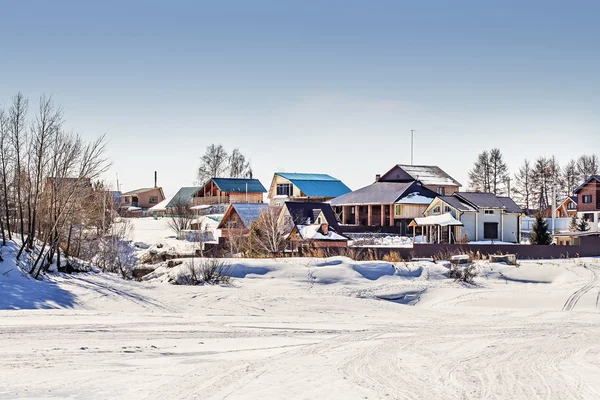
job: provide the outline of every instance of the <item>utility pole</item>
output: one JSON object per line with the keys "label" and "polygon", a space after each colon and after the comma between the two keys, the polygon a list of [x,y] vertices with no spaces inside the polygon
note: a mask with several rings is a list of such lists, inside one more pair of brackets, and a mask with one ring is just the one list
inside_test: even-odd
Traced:
{"label": "utility pole", "polygon": [[553,236],[555,233],[555,229],[556,199],[556,182],[557,181],[553,180],[552,195],[552,200],[551,198],[552,204],[552,208],[551,206],[552,214],[552,232]]}
{"label": "utility pole", "polygon": [[411,130],[411,165],[414,165],[414,131],[416,130]]}

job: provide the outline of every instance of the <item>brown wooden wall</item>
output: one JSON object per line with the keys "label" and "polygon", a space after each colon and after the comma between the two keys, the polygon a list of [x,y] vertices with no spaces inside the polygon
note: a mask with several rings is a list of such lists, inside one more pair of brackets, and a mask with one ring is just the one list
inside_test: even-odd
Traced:
{"label": "brown wooden wall", "polygon": [[[597,181],[593,181],[578,191],[578,203],[577,210],[578,212],[595,211],[599,211],[597,204],[599,199],[600,193],[600,185]],[[583,203],[583,195],[592,195],[592,203]]]}

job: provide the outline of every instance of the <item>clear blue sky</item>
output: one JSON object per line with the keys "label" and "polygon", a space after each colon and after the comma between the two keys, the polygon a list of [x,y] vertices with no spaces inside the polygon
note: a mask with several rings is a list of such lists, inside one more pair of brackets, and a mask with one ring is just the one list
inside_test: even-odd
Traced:
{"label": "clear blue sky", "polygon": [[267,187],[275,170],[330,173],[355,189],[371,183],[376,173],[383,173],[396,163],[410,163],[410,129],[416,129],[415,164],[437,164],[465,185],[467,172],[479,151],[499,146],[514,171],[525,157],[556,155],[562,163],[583,153],[600,153],[600,1],[526,1],[244,1],[0,1],[0,103],[7,104],[16,91],[22,91],[34,104],[41,93],[52,94],[65,111],[68,127],[90,138],[105,133],[110,137],[109,154],[115,164],[105,178],[113,183],[118,172],[123,191],[153,184],[154,169],[167,194],[194,182],[200,155],[211,142],[221,143],[228,148],[239,147],[252,161],[257,176]]}

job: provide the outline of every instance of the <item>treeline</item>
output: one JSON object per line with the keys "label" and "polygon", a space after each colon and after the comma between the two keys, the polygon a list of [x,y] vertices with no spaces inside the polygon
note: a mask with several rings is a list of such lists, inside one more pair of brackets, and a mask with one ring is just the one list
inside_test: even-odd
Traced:
{"label": "treeline", "polygon": [[0,227],[3,245],[9,240],[15,240],[20,246],[17,259],[26,265],[32,275],[37,276],[57,258],[59,266],[61,253],[68,258],[76,240],[89,230],[104,228],[112,213],[107,215],[106,198],[107,192],[97,180],[110,164],[105,157],[105,136],[88,143],[80,135],[65,131],[63,110],[48,96],[42,96],[36,106],[31,109],[28,99],[19,92],[10,101],[7,107],[0,107]]}
{"label": "treeline", "polygon": [[512,176],[500,150],[496,148],[489,151],[485,151],[478,155],[473,167],[469,172],[469,182],[470,190],[493,193],[497,195],[510,195],[522,207],[527,210],[534,209],[545,210],[552,202],[552,196],[555,192],[555,203],[572,195],[574,190],[588,178],[599,173],[600,169],[598,155],[582,155],[577,159],[570,160],[567,164],[561,167],[555,157],[539,157],[532,161],[526,159]]}

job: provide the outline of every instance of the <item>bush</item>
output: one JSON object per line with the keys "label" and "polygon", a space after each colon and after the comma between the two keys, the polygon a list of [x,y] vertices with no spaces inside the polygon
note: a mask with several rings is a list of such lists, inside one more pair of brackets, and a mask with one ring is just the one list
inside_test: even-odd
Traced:
{"label": "bush", "polygon": [[477,276],[477,268],[476,264],[472,264],[467,267],[462,267],[458,265],[452,264],[450,268],[449,275],[450,278],[454,278],[455,281],[459,281],[467,283],[473,283],[474,278]]}
{"label": "bush", "polygon": [[203,258],[198,264],[195,258],[191,258],[187,262],[177,280],[178,284],[188,285],[209,284],[231,284],[231,265],[216,258]]}

